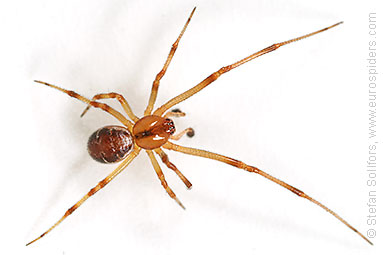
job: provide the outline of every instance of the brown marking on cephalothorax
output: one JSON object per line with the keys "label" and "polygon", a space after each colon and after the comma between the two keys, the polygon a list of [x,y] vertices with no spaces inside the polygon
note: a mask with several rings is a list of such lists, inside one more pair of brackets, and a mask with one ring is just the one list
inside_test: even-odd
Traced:
{"label": "brown marking on cephalothorax", "polygon": [[158,148],[167,142],[171,135],[174,134],[175,130],[174,122],[170,119],[154,115],[150,115],[144,117],[137,121],[133,128],[133,134],[136,144],[140,147],[146,149],[153,149]]}

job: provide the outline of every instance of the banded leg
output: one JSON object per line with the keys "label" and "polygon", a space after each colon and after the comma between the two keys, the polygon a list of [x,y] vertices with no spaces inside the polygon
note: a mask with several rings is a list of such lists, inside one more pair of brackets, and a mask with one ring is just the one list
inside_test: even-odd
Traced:
{"label": "banded leg", "polygon": [[90,100],[84,97],[73,91],[67,90],[52,84],[36,80],[35,81],[35,82],[43,84],[49,87],[55,88],[56,89],[87,104],[96,108],[99,108],[107,112],[113,116],[126,126],[131,130],[133,127],[133,123],[127,119],[120,113],[113,108],[106,104]]}
{"label": "banded leg", "polygon": [[[120,94],[113,92],[110,93],[101,93],[96,95],[92,98],[92,102],[93,101],[101,99],[117,99],[130,119],[134,121],[134,122],[138,121],[139,117],[135,116],[130,106],[125,98]],[[80,117],[83,117],[88,110],[90,109],[90,105],[88,105],[83,112]]]}
{"label": "banded leg", "polygon": [[160,180],[162,185],[170,197],[176,201],[183,209],[186,209],[169,186],[168,185],[166,181],[163,173],[152,151],[150,150],[146,150],[147,153],[155,170],[157,175]]}
{"label": "banded leg", "polygon": [[171,99],[166,103],[154,111],[153,115],[157,115],[162,116],[168,109],[192,96],[219,78],[223,74],[241,65],[258,57],[271,52],[277,49],[282,46],[298,41],[322,32],[334,27],[344,22],[340,22],[333,25],[311,33],[307,34],[303,36],[279,43],[274,44],[245,58],[233,64],[223,67],[209,76],[201,82],[192,88],[177,96]]}
{"label": "banded leg", "polygon": [[177,39],[173,44],[169,54],[165,63],[162,69],[157,75],[153,83],[151,93],[149,100],[148,105],[144,113],[145,116],[150,115],[153,109],[156,99],[160,82],[160,81],[166,72],[169,65],[173,57],[178,46],[179,42],[183,35],[187,27],[190,22],[193,15],[196,9],[196,7],[194,7],[187,21]]}
{"label": "banded leg", "polygon": [[160,157],[162,161],[168,168],[173,170],[179,177],[187,187],[189,189],[191,189],[192,185],[188,179],[182,174],[174,164],[170,162],[168,157],[166,153],[160,148],[156,149],[155,150],[155,151]]}
{"label": "banded leg", "polygon": [[37,238],[26,244],[27,246],[35,242],[40,239],[47,234],[57,226],[66,218],[70,215],[78,208],[89,198],[105,186],[111,181],[128,166],[131,162],[138,154],[141,149],[137,147],[128,155],[128,157],[127,158],[123,160],[121,164],[112,172],[105,178],[101,181],[85,195],[75,204],[65,212],[65,213],[57,222],[41,235]]}
{"label": "banded leg", "polygon": [[176,151],[191,155],[196,156],[202,157],[219,161],[250,172],[256,173],[285,188],[289,190],[295,194],[312,202],[322,208],[326,211],[331,214],[349,228],[355,232],[367,242],[372,245],[373,243],[369,240],[362,234],[337,214],[321,203],[306,194],[302,191],[274,177],[253,166],[250,166],[238,160],[215,153],[203,150],[185,147],[171,143],[172,142],[168,142],[162,147],[167,149]]}

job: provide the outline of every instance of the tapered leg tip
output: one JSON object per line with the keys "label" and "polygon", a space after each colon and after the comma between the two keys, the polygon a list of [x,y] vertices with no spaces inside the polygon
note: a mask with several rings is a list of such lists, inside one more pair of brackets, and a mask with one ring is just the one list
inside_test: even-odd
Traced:
{"label": "tapered leg tip", "polygon": [[185,206],[183,205],[177,197],[174,198],[176,202],[180,205],[182,209],[186,210]]}

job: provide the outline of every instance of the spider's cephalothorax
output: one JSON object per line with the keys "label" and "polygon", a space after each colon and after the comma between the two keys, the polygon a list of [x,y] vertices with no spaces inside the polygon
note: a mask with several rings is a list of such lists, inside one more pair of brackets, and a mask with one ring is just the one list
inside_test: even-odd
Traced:
{"label": "spider's cephalothorax", "polygon": [[167,142],[172,134],[174,134],[175,130],[174,122],[170,119],[154,115],[150,115],[142,118],[136,122],[133,128],[133,134],[136,144],[140,147],[144,149],[150,150],[161,147],[163,145]]}
{"label": "spider's cephalothorax", "polygon": [[129,131],[125,127],[117,126],[107,126],[97,130],[89,137],[88,144],[88,151],[91,157],[95,160],[102,163],[115,163],[120,161],[126,157],[131,151],[133,147],[133,137]]}

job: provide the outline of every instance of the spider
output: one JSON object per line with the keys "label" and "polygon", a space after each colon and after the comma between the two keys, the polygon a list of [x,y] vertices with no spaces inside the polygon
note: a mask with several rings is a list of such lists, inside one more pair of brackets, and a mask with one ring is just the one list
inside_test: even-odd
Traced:
{"label": "spider", "polygon": [[[58,90],[87,104],[82,116],[92,107],[99,108],[115,117],[124,126],[107,126],[99,129],[92,134],[88,141],[88,151],[92,158],[103,163],[112,163],[121,162],[114,171],[101,181],[71,207],[67,210],[63,216],[45,232],[25,245],[30,245],[45,236],[82,205],[86,200],[108,184],[118,175],[134,160],[141,150],[145,150],[158,177],[163,187],[171,198],[175,200],[184,210],[185,208],[168,184],[155,156],[156,153],[163,163],[177,174],[187,188],[191,188],[192,184],[169,159],[163,149],[175,151],[195,156],[202,157],[222,162],[246,171],[258,174],[322,208],[360,236],[372,246],[371,241],[332,210],[300,190],[272,176],[256,167],[248,165],[238,160],[215,153],[200,149],[185,147],[169,141],[178,140],[186,134],[191,138],[194,134],[193,129],[189,128],[175,134],[175,124],[169,117],[182,117],[186,114],[179,110],[169,110],[174,106],[194,95],[218,79],[221,75],[258,57],[271,52],[282,46],[307,38],[325,31],[343,23],[339,22],[335,24],[311,33],[289,40],[271,45],[232,64],[221,68],[190,89],[168,101],[157,109],[153,111],[161,79],[166,72],[181,39],[196,9],[194,8],[181,32],[171,48],[170,52],[162,69],[156,76],[152,86],[149,101],[142,118],[136,116],[126,100],[120,93],[104,93],[96,94],[91,100],[82,96],[75,92],[41,81],[34,81]],[[107,104],[98,102],[102,99],[117,99],[126,114],[131,120]]]}

